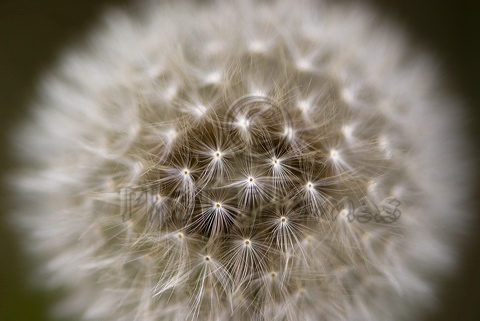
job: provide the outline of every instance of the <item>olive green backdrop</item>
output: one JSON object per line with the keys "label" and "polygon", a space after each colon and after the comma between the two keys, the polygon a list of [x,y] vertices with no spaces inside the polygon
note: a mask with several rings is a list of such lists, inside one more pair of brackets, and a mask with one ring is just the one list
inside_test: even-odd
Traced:
{"label": "olive green backdrop", "polygon": [[[42,73],[54,64],[62,48],[73,42],[88,31],[88,26],[98,18],[105,6],[126,4],[126,0],[84,0],[80,1],[66,0],[0,0],[0,177],[12,170],[15,166],[10,155],[7,134],[27,113],[27,106],[34,94],[34,85]],[[415,44],[425,48],[436,55],[445,66],[448,82],[467,103],[470,123],[465,126],[476,145],[471,152],[472,159],[479,160],[480,122],[480,8],[476,1],[432,0],[363,0],[374,4],[384,13],[396,17],[407,29],[412,36]],[[0,183],[0,321],[39,321],[48,320],[48,308],[61,293],[57,292],[48,292],[30,288],[27,277],[34,266],[21,254],[19,243],[22,237],[7,227],[5,216],[9,209],[8,191],[4,184]],[[462,263],[456,274],[444,284],[442,294],[442,309],[427,320],[461,320],[472,321],[480,320],[480,268],[480,219],[472,224],[473,232],[461,252]],[[475,212],[479,215],[480,184],[476,183],[472,197]]]}

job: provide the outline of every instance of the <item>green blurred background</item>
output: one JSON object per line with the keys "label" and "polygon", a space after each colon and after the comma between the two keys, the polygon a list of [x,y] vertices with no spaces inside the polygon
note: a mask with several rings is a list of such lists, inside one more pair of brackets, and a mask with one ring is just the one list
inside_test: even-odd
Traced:
{"label": "green blurred background", "polygon": [[[41,74],[53,66],[62,49],[87,33],[90,25],[98,19],[105,7],[126,4],[126,0],[0,0],[0,176],[15,168],[8,151],[7,134],[27,113],[27,107],[34,94],[34,87]],[[433,53],[443,64],[448,82],[466,103],[470,123],[465,126],[475,145],[471,156],[480,161],[478,145],[480,141],[480,46],[480,5],[475,1],[431,0],[363,0],[374,4],[383,13],[395,17],[409,32],[415,44]],[[5,225],[5,216],[8,211],[8,191],[4,184],[0,184],[0,279],[0,321],[37,321],[48,320],[48,308],[61,293],[44,291],[30,288],[27,278],[33,267],[22,254],[19,245],[20,236]],[[458,320],[475,321],[480,320],[480,269],[480,220],[477,219],[472,226],[474,232],[461,251],[462,262],[460,267],[453,277],[445,282],[441,296],[442,304],[441,310],[431,315],[427,320]],[[476,183],[472,197],[474,211],[479,215],[480,184]]]}

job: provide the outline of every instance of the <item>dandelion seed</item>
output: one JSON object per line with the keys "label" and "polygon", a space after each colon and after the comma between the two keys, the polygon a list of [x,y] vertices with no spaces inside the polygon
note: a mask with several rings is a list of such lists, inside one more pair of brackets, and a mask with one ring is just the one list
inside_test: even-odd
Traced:
{"label": "dandelion seed", "polygon": [[202,116],[207,112],[207,108],[205,106],[201,105],[195,108],[195,112],[198,116]]}
{"label": "dandelion seed", "polygon": [[344,135],[346,139],[351,139],[352,137],[353,131],[353,127],[350,125],[346,125],[342,127],[342,132]]}
{"label": "dandelion seed", "polygon": [[243,129],[245,129],[249,127],[250,125],[250,121],[247,119],[243,117],[241,117],[237,122],[237,126],[238,126]]}
{"label": "dandelion seed", "polygon": [[248,47],[249,51],[253,53],[262,53],[266,52],[268,47],[267,46],[265,43],[259,40],[257,40],[251,42]]}
{"label": "dandelion seed", "polygon": [[377,181],[373,180],[370,180],[368,183],[367,187],[369,192],[375,192],[376,189],[378,184]]}
{"label": "dandelion seed", "polygon": [[222,79],[222,75],[221,72],[211,72],[213,73],[209,73],[205,78],[205,82],[209,84],[218,84],[220,83]]}
{"label": "dandelion seed", "polygon": [[177,86],[176,86],[172,84],[165,90],[164,96],[167,101],[172,101],[176,98],[178,89]]}
{"label": "dandelion seed", "polygon": [[312,70],[312,66],[311,62],[307,59],[303,58],[296,61],[296,65],[299,70],[304,71],[308,71]]}
{"label": "dandelion seed", "polygon": [[164,197],[159,193],[157,193],[154,197],[154,201],[157,203],[161,203],[164,199]]}
{"label": "dandelion seed", "polygon": [[355,98],[354,93],[351,89],[347,88],[345,88],[341,91],[341,95],[345,102],[350,103],[348,104],[354,105],[355,101]]}
{"label": "dandelion seed", "polygon": [[209,43],[208,43],[205,49],[205,51],[208,56],[212,56],[219,55],[224,49],[224,43],[221,41],[213,41]]}
{"label": "dandelion seed", "polygon": [[378,141],[378,145],[380,149],[380,150],[384,151],[386,157],[389,159],[392,157],[392,150],[388,141],[386,137],[382,135],[379,139]]}
{"label": "dandelion seed", "polygon": [[303,100],[299,102],[298,103],[298,107],[302,112],[306,112],[310,109],[310,105],[308,101]]}
{"label": "dandelion seed", "polygon": [[138,162],[137,161],[134,165],[134,172],[136,175],[140,174],[143,168],[143,167],[142,163]]}
{"label": "dandelion seed", "polygon": [[335,161],[339,160],[340,156],[339,157],[339,152],[336,150],[331,150],[330,153],[330,157],[333,158],[331,159]]}
{"label": "dandelion seed", "polygon": [[294,136],[294,132],[293,128],[289,127],[286,127],[283,133],[283,135],[289,139],[290,141]]}
{"label": "dandelion seed", "polygon": [[171,129],[172,130],[169,130],[166,134],[170,143],[171,142],[177,137],[177,134],[175,130]]}

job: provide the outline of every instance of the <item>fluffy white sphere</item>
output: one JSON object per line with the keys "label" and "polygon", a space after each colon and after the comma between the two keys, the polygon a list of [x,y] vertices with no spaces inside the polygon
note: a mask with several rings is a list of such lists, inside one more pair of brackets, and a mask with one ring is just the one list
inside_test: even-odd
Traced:
{"label": "fluffy white sphere", "polygon": [[469,217],[462,202],[466,186],[464,153],[458,128],[458,105],[436,82],[437,74],[428,57],[412,55],[399,32],[359,6],[346,6],[319,1],[213,1],[148,1],[135,12],[111,12],[83,46],[67,53],[55,71],[44,79],[41,96],[32,111],[35,117],[17,132],[20,158],[26,162],[25,170],[16,176],[16,189],[26,204],[14,217],[28,233],[27,248],[43,259],[42,274],[49,285],[68,287],[70,296],[57,309],[62,314],[75,314],[86,320],[412,320],[433,303],[436,281],[453,266],[455,259],[452,243]]}

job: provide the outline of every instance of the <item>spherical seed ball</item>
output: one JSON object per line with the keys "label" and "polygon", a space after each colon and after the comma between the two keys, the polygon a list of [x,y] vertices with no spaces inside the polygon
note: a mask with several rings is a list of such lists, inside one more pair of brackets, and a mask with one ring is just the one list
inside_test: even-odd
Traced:
{"label": "spherical seed ball", "polygon": [[84,320],[412,320],[433,302],[436,281],[454,264],[451,242],[468,217],[460,203],[465,194],[464,163],[456,119],[451,113],[458,104],[438,88],[436,71],[427,57],[413,58],[400,34],[390,26],[378,23],[366,8],[303,0],[296,3],[281,1],[212,1],[147,2],[135,12],[110,12],[83,49],[67,52],[56,70],[45,78],[33,119],[16,133],[26,170],[16,176],[16,189],[26,202],[18,216],[19,226],[28,231],[27,248],[43,259],[42,277],[49,285],[66,287],[69,295],[57,310],[62,314],[75,314]]}

